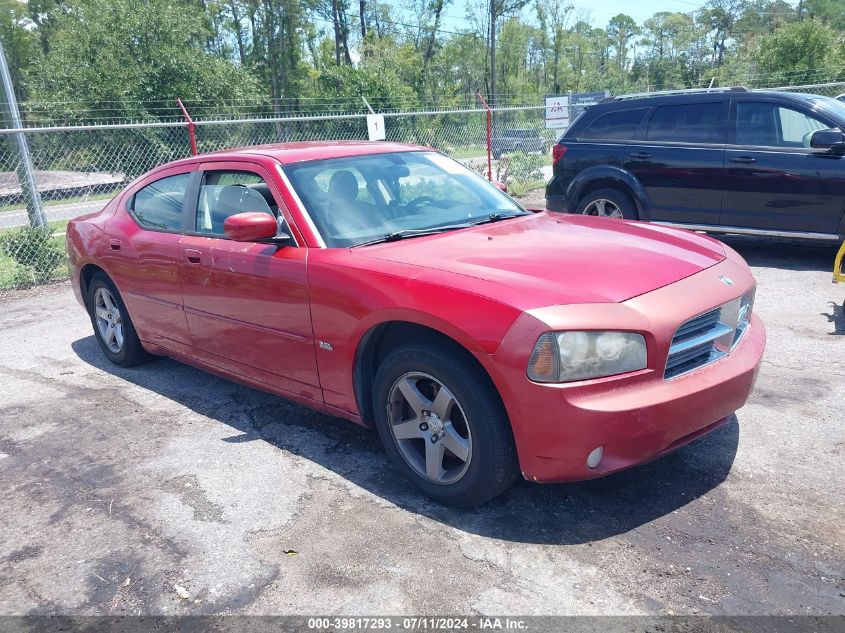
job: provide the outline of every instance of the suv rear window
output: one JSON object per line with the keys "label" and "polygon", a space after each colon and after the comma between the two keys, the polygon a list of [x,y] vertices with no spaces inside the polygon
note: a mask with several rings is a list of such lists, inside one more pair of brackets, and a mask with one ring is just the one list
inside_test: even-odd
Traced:
{"label": "suv rear window", "polygon": [[705,143],[725,143],[724,120],[724,104],[720,102],[710,102],[697,104],[661,106],[657,108],[650,119],[646,139],[651,141]]}
{"label": "suv rear window", "polygon": [[631,140],[648,112],[650,108],[640,108],[610,112],[598,117],[579,135],[579,139]]}

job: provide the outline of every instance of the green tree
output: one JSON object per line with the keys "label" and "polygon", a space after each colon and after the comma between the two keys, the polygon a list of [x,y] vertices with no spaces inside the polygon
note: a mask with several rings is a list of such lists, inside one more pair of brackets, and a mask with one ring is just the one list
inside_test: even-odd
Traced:
{"label": "green tree", "polygon": [[23,75],[33,62],[39,52],[36,35],[33,30],[27,27],[27,6],[17,0],[0,0],[0,41],[2,41],[9,67],[15,91],[19,99],[25,99],[22,79]]}
{"label": "green tree", "polygon": [[760,73],[765,75],[770,84],[793,84],[805,82],[817,82],[832,81],[842,76],[845,63],[845,53],[842,46],[841,35],[828,25],[815,19],[805,19],[801,21],[782,25],[771,34],[760,39],[759,49],[754,55],[754,60]]}
{"label": "green tree", "polygon": [[[55,114],[70,116],[81,107],[100,110],[103,116],[141,119],[156,114],[149,104],[153,102],[172,107],[175,99],[224,102],[235,99],[254,98],[258,93],[257,83],[244,69],[205,50],[208,34],[203,13],[195,6],[171,3],[165,0],[80,0],[65,13],[55,18],[49,50],[40,64],[29,70],[27,85],[34,99],[42,101]],[[66,113],[58,102],[73,102]]]}
{"label": "green tree", "polygon": [[832,27],[840,31],[845,30],[845,4],[840,0],[803,0],[802,9],[805,17],[815,18],[830,25]]}
{"label": "green tree", "polygon": [[540,42],[542,53],[543,75],[543,83],[549,93],[558,94],[562,91],[561,80],[561,68],[563,60],[567,25],[573,11],[573,5],[565,5],[557,0],[536,0],[536,13],[538,18],[540,31]]}
{"label": "green tree", "polygon": [[618,14],[609,21],[607,28],[607,33],[611,40],[615,55],[615,63],[617,72],[622,76],[625,72],[629,63],[629,56],[633,41],[636,37],[640,34],[641,30],[632,17],[625,14]]}
{"label": "green tree", "polygon": [[691,56],[690,50],[697,40],[695,20],[688,14],[664,12],[659,12],[644,22],[644,26],[642,43],[647,49],[642,62],[646,71],[647,87],[662,89],[683,87],[688,82],[687,63]]}

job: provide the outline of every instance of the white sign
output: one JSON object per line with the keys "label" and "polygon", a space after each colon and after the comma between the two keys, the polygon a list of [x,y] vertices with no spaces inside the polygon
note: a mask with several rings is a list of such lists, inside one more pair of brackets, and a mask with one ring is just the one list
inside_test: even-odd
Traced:
{"label": "white sign", "polygon": [[545,121],[547,129],[564,130],[569,126],[569,96],[552,96],[545,99]]}
{"label": "white sign", "polygon": [[385,135],[384,116],[380,114],[369,114],[367,117],[367,123],[369,139],[372,141],[385,140]]}

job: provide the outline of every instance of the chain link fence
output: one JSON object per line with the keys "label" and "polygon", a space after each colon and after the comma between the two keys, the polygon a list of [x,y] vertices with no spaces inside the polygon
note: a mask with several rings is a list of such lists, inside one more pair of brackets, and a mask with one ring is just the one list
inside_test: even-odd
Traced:
{"label": "chain link fence", "polygon": [[830,97],[834,98],[839,96],[845,94],[845,82],[831,82],[829,83],[822,83],[794,86],[781,86],[762,88],[758,88],[755,90],[796,92]]}
{"label": "chain link fence", "polygon": [[[163,163],[191,155],[190,127],[184,122],[145,123],[29,128],[22,130],[0,130],[0,289],[31,287],[66,277],[64,233],[68,219],[97,211],[134,178]],[[555,139],[555,130],[546,129],[544,106],[500,108],[492,111],[489,138],[485,108],[384,113],[386,140],[429,146],[445,152],[480,173],[506,183],[516,195],[541,186],[551,176],[550,148]],[[326,140],[359,140],[368,138],[366,114],[195,121],[196,146],[201,153],[236,147],[280,142]],[[24,136],[34,176],[35,192],[26,186],[18,141]]]}
{"label": "chain link fence", "polygon": [[[30,287],[66,277],[64,233],[68,219],[98,210],[133,179],[160,164],[192,154],[189,127],[183,120],[162,122],[29,128],[21,130],[0,129],[0,289]],[[418,144],[439,149],[487,177],[506,183],[512,193],[518,196],[542,187],[551,175],[550,147],[559,133],[546,127],[544,106],[512,106],[490,110],[490,130],[488,135],[488,112],[484,107],[384,113],[386,140]],[[359,140],[368,138],[366,114],[347,114],[288,116],[273,118],[208,119],[195,121],[196,144],[200,152],[267,143],[320,140]],[[835,97],[845,92],[845,82],[765,88]],[[26,185],[19,142],[24,138],[34,175],[34,190]]]}

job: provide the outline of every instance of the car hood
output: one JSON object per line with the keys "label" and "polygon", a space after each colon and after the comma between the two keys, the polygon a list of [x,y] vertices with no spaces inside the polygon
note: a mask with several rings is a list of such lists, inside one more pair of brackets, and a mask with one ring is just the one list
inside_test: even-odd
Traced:
{"label": "car hood", "polygon": [[507,289],[536,298],[538,305],[563,305],[573,303],[617,303],[671,284],[725,260],[725,252],[718,241],[693,233],[645,223],[542,212],[534,215],[461,230],[354,249],[357,255],[438,271],[476,278],[500,287],[504,296]]}

